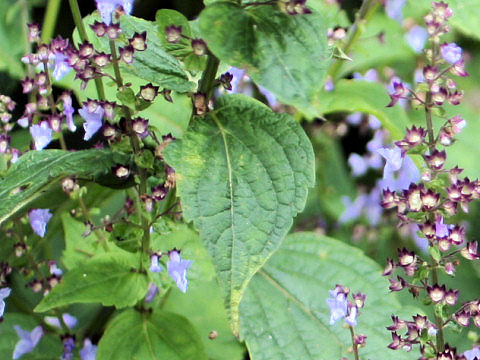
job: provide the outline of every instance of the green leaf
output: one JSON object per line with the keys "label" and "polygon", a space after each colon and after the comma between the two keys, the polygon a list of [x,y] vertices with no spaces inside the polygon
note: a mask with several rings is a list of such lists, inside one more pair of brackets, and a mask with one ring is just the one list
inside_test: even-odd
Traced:
{"label": "green leaf", "polygon": [[13,0],[2,0],[0,3],[0,71],[6,71],[11,75],[17,78],[24,77],[25,71],[20,60],[24,54],[27,44],[27,39],[24,35],[26,30],[25,23],[19,20],[22,11],[20,2]]}
{"label": "green leaf", "polygon": [[104,251],[102,246],[97,243],[97,239],[93,233],[86,237],[81,236],[85,230],[85,225],[81,222],[73,218],[67,213],[60,214],[64,233],[65,245],[65,249],[62,255],[62,261],[67,269],[72,269],[80,265],[91,258],[98,253]]}
{"label": "green leaf", "polygon": [[177,191],[182,201],[183,215],[187,221],[193,221],[216,267],[234,332],[238,334],[238,306],[246,286],[253,275],[276,249],[292,224],[292,218],[304,207],[308,188],[314,184],[314,157],[311,145],[302,128],[287,114],[276,114],[259,102],[241,95],[220,97],[216,102],[215,109],[203,118],[197,117],[182,140],[170,144],[164,151],[166,162],[176,170]]}
{"label": "green leaf", "polygon": [[376,116],[381,123],[383,127],[389,131],[393,140],[398,140],[403,137],[405,129],[409,123],[408,117],[403,109],[398,104],[388,109],[386,106],[390,101],[387,91],[381,84],[372,82],[353,80],[340,80],[335,86],[335,90],[328,92],[323,92],[320,96],[320,101],[317,107],[318,111],[323,114],[327,114],[337,112],[359,112],[366,113]]}
{"label": "green leaf", "polygon": [[239,68],[246,68],[253,80],[277,96],[280,101],[295,106],[309,116],[314,116],[316,112],[312,104],[318,100],[316,97],[323,87],[330,56],[326,41],[327,26],[324,17],[318,13],[305,15],[289,16],[273,6],[252,6],[244,9],[236,3],[226,2],[218,2],[208,6],[200,15],[200,30],[209,48],[219,59]]}
{"label": "green leaf", "polygon": [[188,320],[181,316],[165,312],[156,311],[152,314],[142,314],[134,310],[127,310],[115,318],[108,326],[98,345],[97,360],[130,360],[134,359],[149,360],[185,360],[189,359],[202,360],[207,360],[203,345],[199,337]]}
{"label": "green leaf", "polygon": [[83,178],[92,178],[111,171],[111,167],[118,163],[125,162],[127,159],[124,154],[116,153],[106,150],[87,150],[72,152],[60,150],[45,150],[41,151],[31,151],[22,156],[15,165],[9,169],[4,180],[0,181],[0,197],[2,201],[0,204],[0,225],[31,202],[42,194],[45,189],[62,178],[74,174],[78,177]]}
{"label": "green leaf", "polygon": [[[123,73],[127,73],[145,81],[150,82],[161,87],[180,92],[188,92],[194,90],[195,84],[189,81],[187,75],[176,58],[166,53],[162,48],[162,45],[158,37],[157,28],[153,22],[130,16],[122,16],[120,20],[120,25],[125,39],[131,38],[135,32],[140,33],[147,31],[147,49],[144,51],[136,51],[134,57],[134,62],[131,64],[126,64],[122,62],[120,68]],[[99,38],[95,34],[88,26],[94,22],[99,20],[99,16],[96,14],[84,17],[84,21],[90,40],[98,51],[110,52],[108,37]],[[79,37],[76,29],[73,36],[77,43],[79,43]]]}
{"label": "green leaf", "polygon": [[341,325],[342,319],[334,325],[329,325],[330,312],[326,300],[329,296],[328,291],[334,288],[336,284],[347,286],[354,292],[359,291],[367,295],[365,306],[361,311],[355,333],[368,335],[368,345],[360,350],[361,359],[411,359],[410,354],[400,351],[390,351],[385,347],[392,341],[389,332],[385,330],[386,325],[391,325],[390,315],[399,313],[400,305],[392,294],[388,294],[388,281],[381,276],[381,268],[372,260],[364,255],[360,250],[333,239],[313,233],[295,233],[287,237],[280,248],[254,277],[248,287],[240,307],[241,336],[246,342],[252,360],[289,359],[316,360],[330,360],[344,357],[351,358],[347,350],[351,345],[350,332]]}
{"label": "green leaf", "polygon": [[92,303],[99,302],[106,306],[114,306],[118,308],[133,306],[136,302],[144,297],[147,291],[148,285],[148,279],[146,275],[138,272],[136,268],[139,264],[139,257],[126,252],[117,251],[98,255],[69,271],[62,279],[59,285],[53,288],[51,292],[46,296],[34,310],[37,312],[44,312],[53,308],[76,303]]}

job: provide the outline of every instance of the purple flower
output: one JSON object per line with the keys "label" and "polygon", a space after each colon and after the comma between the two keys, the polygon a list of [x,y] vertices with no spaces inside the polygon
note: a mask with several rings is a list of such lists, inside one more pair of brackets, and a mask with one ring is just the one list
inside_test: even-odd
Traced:
{"label": "purple flower", "polygon": [[400,147],[395,146],[391,149],[385,148],[381,148],[376,151],[387,161],[384,168],[384,178],[388,177],[396,171],[400,169],[403,163],[403,158],[402,153]]}
{"label": "purple flower", "polygon": [[94,111],[89,111],[88,107],[85,105],[80,109],[78,111],[81,116],[85,121],[83,125],[85,131],[84,140],[87,141],[103,126],[102,119],[104,114],[104,110],[101,106],[97,106]]}
{"label": "purple flower", "polygon": [[32,209],[29,213],[29,220],[32,228],[34,232],[38,235],[43,238],[45,235],[47,223],[48,223],[52,216],[49,209]]}
{"label": "purple flower", "polygon": [[356,326],[357,324],[357,323],[356,319],[358,310],[356,306],[349,306],[349,312],[348,316],[345,317],[345,321],[348,325],[352,326]]}
{"label": "purple flower", "polygon": [[16,332],[20,339],[17,343],[14,349],[13,356],[13,360],[18,359],[25,354],[33,351],[36,346],[41,339],[43,335],[43,330],[41,326],[37,326],[30,332],[24,330],[19,326],[13,326]]}
{"label": "purple flower", "polygon": [[355,178],[356,177],[360,176],[366,173],[368,169],[368,165],[366,159],[360,155],[356,153],[351,153],[348,159],[348,163],[350,167],[352,170],[352,174]]}
{"label": "purple flower", "polygon": [[449,229],[448,225],[444,224],[444,221],[443,216],[440,215],[436,217],[435,226],[435,234],[438,238],[442,238],[448,236],[449,234]]}
{"label": "purple flower", "polygon": [[378,74],[377,70],[373,69],[369,69],[363,76],[361,73],[356,72],[353,74],[353,78],[357,80],[362,80],[370,82],[377,82],[378,80]]}
{"label": "purple flower", "polygon": [[130,14],[132,10],[134,0],[96,0],[96,5],[101,17],[103,22],[110,26],[112,18],[112,14],[116,9],[117,7],[122,6],[125,13]]}
{"label": "purple flower", "polygon": [[159,256],[158,254],[154,254],[150,256],[151,261],[151,265],[149,269],[152,272],[157,273],[161,271],[161,268],[159,264]]}
{"label": "purple flower", "polygon": [[259,85],[257,85],[260,92],[260,93],[264,95],[267,100],[268,104],[272,107],[276,105],[277,101],[275,95],[263,87]]}
{"label": "purple flower", "polygon": [[62,96],[64,109],[63,113],[65,116],[68,129],[72,132],[76,132],[76,126],[73,119],[74,109],[72,105],[72,99],[69,93],[64,93]]}
{"label": "purple flower", "polygon": [[81,358],[81,360],[95,360],[96,358],[97,346],[93,345],[90,340],[88,338],[84,340],[84,345],[82,349],[81,349],[79,353]]}
{"label": "purple flower", "polygon": [[352,220],[357,219],[361,215],[365,205],[366,205],[368,198],[366,194],[361,194],[355,199],[353,203],[352,203],[351,199],[347,196],[342,197],[342,201],[345,207],[345,210],[340,217],[338,221],[343,224],[351,221]]}
{"label": "purple flower", "polygon": [[475,347],[470,350],[466,351],[462,354],[465,356],[466,360],[471,360],[480,359],[480,349],[479,347]]}
{"label": "purple flower", "polygon": [[35,124],[30,127],[30,132],[35,144],[35,150],[42,150],[51,142],[53,130],[50,127],[47,121],[43,121],[39,124]]}
{"label": "purple flower", "polygon": [[445,43],[441,45],[440,49],[443,59],[452,64],[454,64],[461,60],[462,56],[462,50],[457,44],[453,43]]}
{"label": "purple flower", "polygon": [[72,360],[73,358],[73,351],[75,347],[75,340],[71,337],[69,336],[63,339],[63,353],[60,359],[61,360]]}
{"label": "purple flower", "polygon": [[360,124],[362,120],[362,114],[358,112],[357,113],[353,113],[347,116],[346,119],[347,123],[351,125],[360,125]]}
{"label": "purple flower", "polygon": [[56,262],[54,261],[50,261],[49,264],[49,271],[51,275],[61,276],[63,274],[62,270],[58,268]]}
{"label": "purple flower", "polygon": [[334,90],[334,84],[332,79],[331,76],[328,76],[325,83],[324,88],[325,91],[329,92]]}
{"label": "purple flower", "polygon": [[335,324],[338,320],[347,316],[348,308],[348,302],[346,298],[346,294],[342,292],[338,292],[337,290],[329,291],[329,293],[332,298],[327,298],[326,301],[329,307],[330,311],[330,317],[329,324],[331,325]]}
{"label": "purple flower", "polygon": [[231,92],[234,93],[238,93],[242,82],[248,77],[245,70],[234,67],[230,67],[228,71],[233,77],[230,83],[231,85]]}
{"label": "purple flower", "polygon": [[393,19],[400,23],[402,22],[403,18],[402,10],[406,3],[406,0],[386,0],[385,6],[385,10],[388,16]]}
{"label": "purple flower", "polygon": [[368,118],[368,127],[373,130],[377,130],[381,128],[381,123],[378,119],[378,118],[373,115],[369,115]]}
{"label": "purple flower", "polygon": [[0,318],[3,317],[5,308],[5,299],[10,295],[11,291],[11,289],[7,287],[5,288],[0,289]]}
{"label": "purple flower", "polygon": [[406,35],[406,39],[408,43],[413,49],[416,53],[417,53],[421,52],[424,48],[427,39],[429,35],[426,29],[417,25],[416,25],[412,27],[412,28]]}
{"label": "purple flower", "polygon": [[[77,324],[77,319],[73,316],[67,313],[66,313],[62,315],[63,323],[64,321],[65,325],[70,329],[73,329]],[[45,323],[46,323],[51,326],[56,328],[61,329],[60,319],[59,321],[58,317],[52,316],[46,316],[44,319]]]}
{"label": "purple flower", "polygon": [[187,290],[187,286],[188,282],[186,277],[188,268],[191,266],[192,262],[193,261],[181,259],[180,253],[176,250],[169,251],[169,260],[167,263],[167,268],[168,272],[172,279],[176,282],[177,286],[184,294]]}
{"label": "purple flower", "polygon": [[155,297],[158,293],[159,289],[158,288],[155,284],[151,282],[149,285],[147,293],[145,297],[145,302],[149,303],[153,301]]}
{"label": "purple flower", "polygon": [[383,131],[381,130],[377,130],[379,131],[375,131],[373,138],[367,143],[366,147],[369,152],[373,153],[375,152],[382,147],[385,139],[385,135]]}
{"label": "purple flower", "polygon": [[54,55],[53,75],[54,79],[58,81],[71,71],[72,68],[69,65],[67,56],[60,52],[56,52]]}

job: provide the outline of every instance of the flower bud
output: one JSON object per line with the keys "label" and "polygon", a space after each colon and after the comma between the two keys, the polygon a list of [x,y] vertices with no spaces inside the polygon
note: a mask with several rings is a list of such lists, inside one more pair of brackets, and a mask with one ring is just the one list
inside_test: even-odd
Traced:
{"label": "flower bud", "polygon": [[182,38],[182,27],[180,26],[170,25],[165,28],[166,34],[166,38],[167,42],[173,44],[178,43],[181,38]]}
{"label": "flower bud", "polygon": [[95,33],[98,37],[103,37],[106,33],[106,24],[105,24],[102,22],[95,21],[90,27]]}
{"label": "flower bud", "polygon": [[193,39],[191,40],[191,44],[193,51],[193,53],[198,56],[202,56],[207,54],[207,47],[205,42],[201,39]]}
{"label": "flower bud", "polygon": [[120,50],[119,51],[121,60],[125,62],[127,64],[129,64],[133,63],[134,59],[134,53],[135,49],[130,45],[118,49]]}
{"label": "flower bud", "polygon": [[144,100],[148,102],[153,102],[156,97],[158,94],[159,87],[150,83],[148,84],[140,87],[140,95],[143,99]]}

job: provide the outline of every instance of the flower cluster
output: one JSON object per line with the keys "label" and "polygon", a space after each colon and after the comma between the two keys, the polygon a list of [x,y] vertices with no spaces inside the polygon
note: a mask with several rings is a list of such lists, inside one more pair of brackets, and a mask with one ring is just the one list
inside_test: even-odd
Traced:
{"label": "flower cluster", "polygon": [[[400,226],[408,225],[415,228],[417,233],[427,240],[430,260],[404,248],[398,250],[398,262],[388,259],[383,275],[391,277],[396,269],[401,270],[406,277],[399,275],[390,278],[390,291],[407,289],[415,297],[426,294],[424,301],[435,306],[435,322],[431,322],[424,316],[416,315],[411,322],[392,317],[394,324],[388,328],[392,333],[393,342],[389,346],[392,350],[403,349],[409,351],[414,344],[419,344],[423,359],[464,359],[463,355],[459,354],[444,341],[444,326],[450,322],[467,327],[471,318],[479,326],[479,299],[464,303],[459,310],[449,310],[457,305],[459,290],[449,289],[439,282],[438,270],[454,277],[456,268],[460,263],[457,254],[468,260],[475,260],[479,258],[476,241],[467,242],[465,228],[458,224],[448,224],[448,219],[460,211],[467,212],[471,201],[480,198],[480,181],[460,177],[462,170],[456,167],[450,169],[446,167],[447,152],[445,148],[453,144],[455,137],[465,127],[466,122],[460,115],[442,118],[440,109],[447,102],[454,106],[462,101],[463,92],[458,90],[452,76],[467,76],[461,50],[455,43],[440,43],[440,36],[450,31],[447,21],[453,13],[445,2],[433,2],[433,10],[424,18],[432,48],[424,51],[427,61],[423,68],[423,76],[416,88],[412,90],[401,82],[395,82],[389,106],[394,106],[399,100],[409,100],[425,108],[426,128],[415,126],[408,128],[403,139],[396,142],[387,159],[383,178],[397,168],[407,154],[422,154],[424,165],[420,181],[406,184],[400,188],[387,185],[383,191],[382,206],[386,209],[395,209]],[[434,132],[433,121],[439,116],[443,122],[436,135]],[[400,329],[407,329],[404,336],[397,335]]]}
{"label": "flower cluster", "polygon": [[[187,277],[187,271],[192,264],[192,260],[185,260],[181,258],[179,250],[173,249],[167,253],[169,257],[167,264],[167,270],[170,276],[175,282],[177,286],[184,294],[187,290],[188,281],[186,275]],[[149,269],[151,272],[156,273],[160,272],[162,268],[159,263],[160,258],[165,254],[162,253],[153,253],[150,258],[151,260],[151,265]],[[154,289],[151,290],[154,292]]]}

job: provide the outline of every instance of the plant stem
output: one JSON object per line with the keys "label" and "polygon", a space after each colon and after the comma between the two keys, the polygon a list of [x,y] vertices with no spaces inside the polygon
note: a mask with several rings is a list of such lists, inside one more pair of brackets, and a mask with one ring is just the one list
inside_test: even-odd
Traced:
{"label": "plant stem", "polygon": [[[141,201],[137,201],[137,210],[140,212],[141,224],[143,231],[141,246],[141,250],[142,254],[140,258],[140,272],[145,272],[144,263],[149,256],[150,244],[150,223],[148,218],[142,211]],[[130,138],[130,142],[134,153],[138,157],[141,153],[141,149],[139,140],[137,134],[134,132],[133,127],[132,114],[130,109],[126,106],[122,106],[126,121],[126,127]],[[110,48],[116,83],[119,89],[123,88],[124,84],[122,79],[114,40],[110,40]],[[146,169],[139,166],[138,169],[139,183],[138,194],[139,198],[143,194],[147,194],[147,177],[148,175]]]}
{"label": "plant stem", "polygon": [[[73,19],[76,26],[78,30],[80,38],[82,42],[89,41],[80,11],[77,0],[69,0],[70,7]],[[105,93],[102,80],[101,78],[96,78],[94,79],[97,91],[98,96],[100,100],[106,100]]]}
{"label": "plant stem", "polygon": [[206,102],[208,102],[212,95],[216,75],[220,61],[216,56],[209,52],[205,71],[203,72],[202,77],[199,83],[198,91],[202,93],[206,94]]}
{"label": "plant stem", "polygon": [[[443,352],[444,350],[444,336],[443,329],[444,325],[443,320],[441,317],[435,314],[435,317],[436,325],[438,329],[436,336],[437,344],[437,348],[438,352]],[[432,272],[432,281],[434,284],[438,284],[438,278],[437,269],[433,267]],[[432,263],[436,263],[436,262],[432,257]]]}
{"label": "plant stem", "polygon": [[59,9],[60,8],[61,0],[48,0],[47,5],[46,12],[44,17],[43,24],[41,32],[41,41],[44,43],[48,43],[49,39],[51,39],[53,35],[57,21]]}
{"label": "plant stem", "polygon": [[355,359],[355,360],[359,360],[358,347],[358,346],[355,341],[355,335],[354,331],[353,326],[349,326],[350,333],[351,335],[352,343],[352,347]]}
{"label": "plant stem", "polygon": [[[81,195],[78,196],[78,201],[83,213],[85,220],[89,223],[93,225],[92,219],[91,219],[89,211]],[[106,252],[110,251],[106,239],[103,235],[101,231],[98,229],[94,229],[94,234],[96,235],[98,242],[101,242],[103,247]]]}
{"label": "plant stem", "polygon": [[[350,28],[348,32],[345,44],[342,50],[347,55],[351,48],[361,35],[363,31],[361,26],[360,26],[362,22],[367,22],[373,14],[377,8],[379,4],[377,0],[364,0],[359,10],[356,15],[355,20],[353,24]],[[332,65],[329,70],[329,74],[333,80],[337,80],[336,79],[343,64],[343,62],[336,60]]]}

